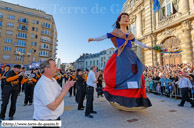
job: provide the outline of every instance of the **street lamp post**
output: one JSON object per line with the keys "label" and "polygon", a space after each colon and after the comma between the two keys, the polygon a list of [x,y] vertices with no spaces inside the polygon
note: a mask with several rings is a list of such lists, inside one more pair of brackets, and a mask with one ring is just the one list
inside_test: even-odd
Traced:
{"label": "street lamp post", "polygon": [[25,54],[19,51],[16,51],[16,54],[20,57],[22,57],[22,67],[23,67],[24,55]]}
{"label": "street lamp post", "polygon": [[[21,51],[16,51],[16,55],[19,55],[17,56],[22,57],[22,66],[23,68],[24,56],[25,58],[25,53],[19,52]],[[29,58],[31,55],[31,53],[28,52],[27,55]]]}

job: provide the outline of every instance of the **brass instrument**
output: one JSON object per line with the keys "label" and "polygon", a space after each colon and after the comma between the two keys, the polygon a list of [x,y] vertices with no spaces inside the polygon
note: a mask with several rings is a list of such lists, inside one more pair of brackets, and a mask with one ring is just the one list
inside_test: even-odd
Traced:
{"label": "brass instrument", "polygon": [[57,72],[57,76],[59,79],[60,81],[63,76],[60,72]]}
{"label": "brass instrument", "polygon": [[29,79],[29,81],[32,81],[32,78],[35,77],[35,74],[31,73],[31,71],[25,71],[24,77]]}

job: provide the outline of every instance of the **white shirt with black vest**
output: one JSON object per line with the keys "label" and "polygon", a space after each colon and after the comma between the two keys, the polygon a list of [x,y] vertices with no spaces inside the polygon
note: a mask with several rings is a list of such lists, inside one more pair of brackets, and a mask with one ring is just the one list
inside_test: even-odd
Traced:
{"label": "white shirt with black vest", "polygon": [[96,83],[93,83],[97,80],[95,74],[91,69],[90,71],[87,78],[87,85],[93,87],[97,88],[96,87]]}
{"label": "white shirt with black vest", "polygon": [[179,83],[178,81],[179,88],[188,88],[186,87],[191,88],[192,88],[192,86],[191,82],[188,78],[184,77],[183,78],[179,78]]}
{"label": "white shirt with black vest", "polygon": [[46,106],[49,104],[53,102],[60,94],[62,89],[55,79],[53,78],[52,80],[43,75],[42,75],[38,82],[37,83],[34,90],[34,112],[33,119],[38,120],[55,120],[63,114],[64,110],[64,99],[55,110],[51,110]]}

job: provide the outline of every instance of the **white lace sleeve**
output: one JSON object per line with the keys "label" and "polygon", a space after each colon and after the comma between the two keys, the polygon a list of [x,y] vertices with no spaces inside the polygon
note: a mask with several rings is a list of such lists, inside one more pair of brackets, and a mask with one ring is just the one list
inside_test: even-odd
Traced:
{"label": "white lace sleeve", "polygon": [[102,35],[104,36],[99,36],[101,37],[94,38],[94,41],[100,41],[104,40],[108,38],[107,35]]}
{"label": "white lace sleeve", "polygon": [[134,43],[139,45],[139,46],[143,48],[147,48],[149,47],[139,41],[135,39]]}

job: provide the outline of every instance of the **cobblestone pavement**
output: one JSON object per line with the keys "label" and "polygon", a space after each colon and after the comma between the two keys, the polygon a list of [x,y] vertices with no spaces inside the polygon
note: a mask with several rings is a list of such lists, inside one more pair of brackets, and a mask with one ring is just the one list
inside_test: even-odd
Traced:
{"label": "cobblestone pavement", "polygon": [[[62,128],[194,128],[194,108],[191,108],[189,103],[185,103],[185,107],[178,107],[177,104],[181,101],[179,100],[172,99],[162,96],[158,96],[154,94],[148,94],[153,106],[142,111],[130,112],[121,111],[114,108],[109,104],[104,97],[97,98],[95,93],[94,108],[98,113],[94,115],[93,119],[86,118],[84,115],[84,111],[77,111],[77,105],[75,102],[75,97],[69,97],[68,93],[64,100],[65,102],[65,109],[64,113],[61,117],[62,123]],[[15,120],[32,120],[33,112],[33,106],[23,106],[24,97],[24,93],[21,93],[17,101],[17,108],[15,116]],[[8,114],[7,110],[6,116],[6,120],[8,115]],[[8,111],[9,109],[10,102],[7,109]]]}

